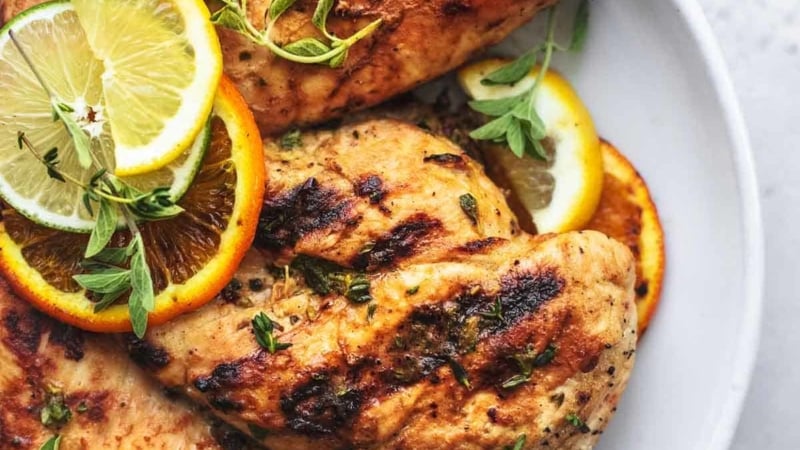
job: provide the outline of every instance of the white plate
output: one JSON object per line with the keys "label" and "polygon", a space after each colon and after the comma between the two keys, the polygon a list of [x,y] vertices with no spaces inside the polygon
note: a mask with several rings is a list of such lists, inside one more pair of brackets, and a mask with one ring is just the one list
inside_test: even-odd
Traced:
{"label": "white plate", "polygon": [[[636,367],[615,419],[602,438],[597,450],[727,450],[733,435],[754,362],[760,318],[763,269],[762,233],[755,177],[748,140],[727,73],[701,9],[693,0],[607,0],[592,2],[589,40],[583,53],[559,57],[554,65],[571,80],[590,108],[601,134],[619,147],[633,161],[651,187],[665,227],[668,263],[662,303],[649,329],[640,342]],[[501,52],[517,54],[539,41],[542,17],[518,32],[501,46]],[[560,14],[561,22],[569,22],[572,16],[566,9]]]}

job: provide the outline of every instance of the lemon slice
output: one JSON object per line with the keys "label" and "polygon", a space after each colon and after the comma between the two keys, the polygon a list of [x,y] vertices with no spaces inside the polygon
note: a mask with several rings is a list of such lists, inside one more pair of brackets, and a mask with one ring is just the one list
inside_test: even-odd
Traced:
{"label": "lemon slice", "polygon": [[[599,201],[603,185],[603,162],[599,139],[589,112],[568,82],[554,71],[547,71],[538,89],[535,100],[535,108],[545,125],[547,137],[545,144],[549,157],[547,161],[538,160],[528,155],[518,159],[507,147],[498,145],[487,145],[486,155],[490,170],[499,171],[517,199],[531,216],[538,232],[542,233],[571,231],[580,229],[591,219]],[[459,83],[469,96],[477,100],[486,100],[510,97],[522,94],[533,86],[539,68],[535,67],[526,77],[512,86],[500,85],[484,85],[480,82],[485,76],[509,62],[501,59],[489,59],[472,64],[460,70],[458,74]]]}
{"label": "lemon slice", "polygon": [[115,145],[115,174],[122,176],[141,174],[160,168],[174,160],[190,145],[210,114],[216,89],[222,72],[222,59],[220,45],[207,8],[202,0],[72,0],[93,54],[103,63],[102,86],[106,113]]}
{"label": "lemon slice", "polygon": [[[92,150],[99,162],[106,167],[115,168],[115,143],[112,137],[112,126],[105,98],[103,79],[105,72],[104,62],[95,57],[71,3],[65,2],[49,2],[33,8],[16,17],[0,30],[0,92],[4,93],[0,106],[0,196],[22,214],[39,224],[68,231],[87,232],[93,228],[94,220],[82,204],[83,189],[70,183],[63,183],[49,177],[45,168],[28,150],[18,148],[17,133],[22,131],[41,155],[53,148],[58,148],[58,170],[85,182],[97,171],[97,167],[84,168],[79,164],[72,140],[61,121],[53,121],[52,101],[9,37],[11,31],[54,96],[74,111],[71,115],[92,137]],[[169,186],[174,199],[178,199],[188,188],[202,160],[208,138],[208,128],[200,133],[207,121],[207,116],[200,116],[182,138],[188,142],[168,166],[144,175],[132,176],[125,180],[144,191],[157,186]],[[144,79],[138,89],[149,93],[149,85]],[[128,106],[128,111],[134,111],[138,107],[133,103]],[[209,114],[201,109],[197,114]],[[133,60],[144,56],[132,55]],[[123,128],[128,127],[122,118]]]}

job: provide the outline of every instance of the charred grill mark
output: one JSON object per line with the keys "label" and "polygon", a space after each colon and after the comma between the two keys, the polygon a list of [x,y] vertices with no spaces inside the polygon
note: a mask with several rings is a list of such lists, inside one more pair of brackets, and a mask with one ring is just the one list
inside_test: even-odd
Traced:
{"label": "charred grill mark", "polygon": [[312,435],[324,435],[333,433],[350,422],[360,410],[363,402],[363,393],[359,390],[345,387],[337,389],[329,375],[323,373],[312,376],[310,380],[296,388],[289,393],[281,396],[280,407],[286,418],[287,427],[295,431]]}
{"label": "charred grill mark", "polygon": [[460,246],[458,250],[464,253],[471,254],[476,254],[483,253],[487,250],[489,250],[500,244],[506,241],[502,238],[490,237],[488,238],[469,242],[461,247]]}
{"label": "charred grill mark", "polygon": [[140,366],[152,370],[157,370],[166,367],[170,362],[170,356],[166,350],[151,343],[145,340],[139,339],[132,335],[126,335],[126,342],[129,355],[134,362]]}
{"label": "charred grill mark", "polygon": [[251,448],[249,439],[241,432],[220,421],[213,421],[211,428],[211,434],[223,450],[245,450]]}
{"label": "charred grill mark", "polygon": [[441,10],[442,14],[449,17],[454,16],[468,12],[472,10],[472,7],[469,1],[465,0],[449,0],[444,3]]}
{"label": "charred grill mark", "polygon": [[227,396],[223,394],[224,395],[213,395],[209,396],[208,401],[211,407],[215,409],[224,413],[236,412],[240,412],[244,410],[244,403],[234,400]]}
{"label": "charred grill mark", "polygon": [[76,361],[80,361],[84,355],[84,346],[85,338],[82,331],[73,327],[59,322],[55,322],[50,335],[50,342],[51,342],[64,348],[64,356],[68,359]]}
{"label": "charred grill mark", "polygon": [[499,298],[504,318],[503,322],[495,322],[488,332],[495,333],[514,324],[527,315],[533,312],[546,302],[560,295],[566,282],[551,268],[535,273],[526,272],[508,275],[502,279]]}
{"label": "charred grill mark", "polygon": [[33,311],[29,311],[25,314],[21,314],[17,311],[9,310],[3,318],[3,325],[7,332],[7,336],[4,340],[9,349],[21,358],[20,362],[27,357],[29,357],[36,353],[40,343],[42,331],[41,315]]}
{"label": "charred grill mark", "polygon": [[351,201],[335,190],[323,187],[315,178],[309,178],[303,184],[276,198],[266,195],[255,238],[255,246],[269,250],[279,250],[283,248],[292,246],[303,237],[312,232],[323,229],[337,222],[343,222],[350,219]]}
{"label": "charred grill mark", "polygon": [[194,385],[200,392],[204,393],[217,390],[224,387],[232,387],[240,385],[242,373],[241,369],[242,363],[238,362],[220,364],[213,370],[211,375],[203,377],[199,377],[195,380]]}
{"label": "charred grill mark", "polygon": [[360,178],[355,184],[355,192],[357,196],[369,198],[371,204],[379,204],[386,195],[381,178],[375,175],[369,175]]}
{"label": "charred grill mark", "polygon": [[431,162],[439,165],[455,169],[464,170],[467,168],[466,162],[462,156],[453,154],[436,154],[427,156],[422,161],[426,163]]}
{"label": "charred grill mark", "polygon": [[[464,292],[452,300],[436,304],[421,305],[413,310],[406,321],[397,327],[393,341],[385,351],[390,358],[389,365],[381,369],[382,379],[388,384],[387,389],[416,383],[435,374],[438,368],[457,358],[475,351],[478,343],[482,339],[503,333],[512,328],[526,316],[533,313],[546,302],[558,296],[563,289],[564,281],[551,268],[533,273],[525,272],[508,274],[501,280],[501,291],[493,295],[484,292],[478,287],[467,287]],[[479,374],[478,380],[472,380],[475,386],[496,384],[504,375],[515,370],[514,361],[510,359],[513,349],[490,355],[495,361]],[[487,314],[496,303],[500,305],[503,319]]]}
{"label": "charred grill mark", "polygon": [[[264,373],[264,368],[268,356],[264,351],[260,351],[252,356],[234,361],[220,364],[213,369],[210,375],[197,377],[193,384],[201,393],[214,393],[222,389],[231,389],[245,387],[255,385],[263,379]],[[219,398],[219,395],[209,395],[210,402],[213,397]]]}
{"label": "charred grill mark", "polygon": [[422,244],[429,239],[442,228],[442,223],[437,219],[433,219],[421,212],[410,217],[377,240],[368,251],[362,252],[355,256],[351,262],[352,266],[357,269],[371,271],[393,267],[400,261],[413,255]]}
{"label": "charred grill mark", "polygon": [[[565,282],[551,268],[532,272],[511,272],[502,277],[500,292],[487,293],[478,286],[465,286],[460,294],[449,300],[443,302],[418,306],[411,311],[406,320],[387,333],[370,355],[365,355],[342,368],[343,373],[333,372],[328,368],[317,372],[289,391],[281,394],[280,406],[285,418],[287,427],[294,431],[316,436],[333,434],[350,425],[364,404],[369,404],[371,399],[389,395],[401,387],[413,385],[424,380],[433,384],[441,382],[439,369],[448,365],[461,365],[460,359],[476,351],[481,339],[494,337],[503,341],[501,334],[511,330],[524,318],[561,293]],[[493,347],[480,359],[480,367],[468,374],[473,388],[499,386],[501,382],[520,370],[512,357],[526,350],[513,345],[505,345],[502,349]],[[485,314],[498,302],[504,313],[502,319]],[[238,379],[239,374],[227,367],[217,376]],[[195,385],[201,390],[222,384],[205,380],[203,385]]]}

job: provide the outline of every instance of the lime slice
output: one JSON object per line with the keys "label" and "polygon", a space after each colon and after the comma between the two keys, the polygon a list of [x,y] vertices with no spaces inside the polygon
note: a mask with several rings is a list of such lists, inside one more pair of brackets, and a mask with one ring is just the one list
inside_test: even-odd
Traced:
{"label": "lime slice", "polygon": [[[50,178],[45,167],[29,151],[18,148],[17,133],[22,131],[41,155],[53,148],[58,148],[58,170],[87,182],[98,168],[83,169],[78,162],[73,143],[62,122],[53,120],[52,105],[50,98],[9,37],[11,31],[49,88],[60,102],[70,106],[74,111],[73,116],[92,137],[93,153],[103,166],[114,167],[114,146],[104,101],[101,80],[104,70],[103,63],[94,56],[71,4],[66,2],[49,2],[26,11],[0,29],[0,91],[5,99],[0,104],[0,196],[23,215],[42,225],[70,231],[87,232],[93,228],[94,221],[82,204],[83,191],[81,187]],[[190,146],[170,165],[150,174],[129,179],[134,186],[143,190],[157,186],[169,186],[176,199],[188,188],[202,160],[208,138],[208,131],[191,136]]]}
{"label": "lime slice", "polygon": [[115,174],[122,176],[146,173],[162,167],[178,157],[192,142],[209,116],[222,70],[222,59],[220,45],[207,8],[202,0],[72,0],[93,54],[103,63],[102,86],[105,103],[105,112],[115,144]]}

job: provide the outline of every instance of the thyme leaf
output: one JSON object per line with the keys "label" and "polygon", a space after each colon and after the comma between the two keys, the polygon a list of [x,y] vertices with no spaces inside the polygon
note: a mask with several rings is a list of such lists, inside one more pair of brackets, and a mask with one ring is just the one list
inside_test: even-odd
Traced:
{"label": "thyme leaf", "polygon": [[448,357],[448,363],[457,381],[469,390],[473,389],[472,388],[468,373],[460,363],[452,357]]}
{"label": "thyme leaf", "polygon": [[574,413],[569,413],[565,418],[565,420],[578,429],[580,432],[585,434],[591,432],[590,428],[578,415]]}
{"label": "thyme leaf", "polygon": [[253,318],[251,322],[257,343],[271,354],[277,353],[275,352],[286,349],[293,345],[290,343],[280,343],[273,334],[274,328],[274,323],[265,313],[260,312]]}

